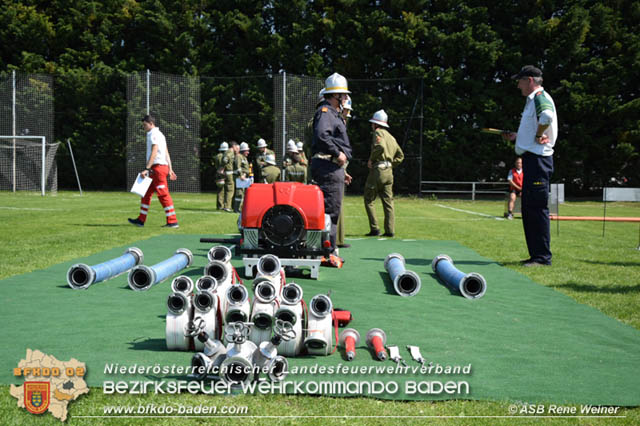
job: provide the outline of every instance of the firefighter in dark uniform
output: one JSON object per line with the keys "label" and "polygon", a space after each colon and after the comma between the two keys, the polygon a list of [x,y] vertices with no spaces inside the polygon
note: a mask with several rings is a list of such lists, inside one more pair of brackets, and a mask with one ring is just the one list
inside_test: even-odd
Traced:
{"label": "firefighter in dark uniform", "polygon": [[216,172],[216,186],[218,190],[217,197],[217,209],[220,210],[224,208],[224,200],[225,192],[224,188],[225,184],[225,177],[224,160],[228,146],[227,142],[221,142],[219,149],[219,153],[215,156],[214,161],[214,165]]}
{"label": "firefighter in dark uniform", "polygon": [[341,113],[342,105],[349,91],[346,78],[335,72],[325,80],[324,100],[319,106],[314,116],[313,127],[313,134],[311,168],[312,179],[320,188],[324,195],[325,213],[331,217],[331,230],[330,239],[332,251],[336,249],[336,227],[340,212],[344,190],[345,176],[345,171],[343,167],[351,158],[352,150]]}
{"label": "firefighter in dark uniform", "polygon": [[393,197],[393,175],[392,168],[396,167],[404,160],[404,154],[394,138],[388,131],[388,117],[384,110],[378,110],[369,121],[372,123],[373,137],[371,154],[368,163],[369,173],[365,184],[364,197],[365,209],[369,219],[370,231],[366,236],[376,236],[380,233],[375,213],[374,202],[379,195],[382,202],[385,218],[384,225],[385,230],[384,237],[394,237],[394,227],[395,223]]}

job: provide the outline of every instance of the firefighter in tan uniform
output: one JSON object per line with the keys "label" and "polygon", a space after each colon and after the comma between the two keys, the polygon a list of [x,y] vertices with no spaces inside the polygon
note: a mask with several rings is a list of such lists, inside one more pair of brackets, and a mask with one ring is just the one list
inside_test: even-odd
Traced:
{"label": "firefighter in tan uniform", "polygon": [[296,145],[292,146],[294,147],[289,147],[288,155],[290,163],[285,168],[284,181],[304,183],[307,184],[307,167],[301,163],[301,158]]}
{"label": "firefighter in tan uniform", "polygon": [[372,123],[373,137],[371,154],[368,161],[369,173],[365,184],[364,197],[365,209],[369,219],[370,231],[366,236],[374,236],[381,235],[375,213],[374,202],[378,195],[381,199],[385,216],[384,227],[386,237],[393,237],[395,233],[395,223],[393,199],[393,168],[398,166],[404,160],[404,154],[394,138],[388,131],[388,118],[384,110],[378,110],[369,121]]}
{"label": "firefighter in tan uniform", "polygon": [[[340,213],[337,225],[336,244],[338,248],[348,248],[352,246],[345,242],[345,235],[344,212],[344,195],[343,197],[343,203],[341,207]],[[346,127],[351,116],[352,108],[352,100],[348,94],[343,104],[342,115]],[[352,176],[347,172],[348,162],[343,166],[345,169],[345,194],[346,192],[346,186],[350,185],[352,180]]]}
{"label": "firefighter in tan uniform", "polygon": [[256,182],[264,182],[264,177],[262,174],[262,170],[267,166],[266,157],[268,155],[273,155],[275,159],[275,154],[272,150],[267,148],[267,144],[264,139],[260,138],[257,143],[257,148],[258,152],[254,160],[253,170],[255,175]]}
{"label": "firefighter in tan uniform", "polygon": [[225,184],[225,177],[224,158],[228,149],[228,145],[227,142],[222,142],[219,148],[219,152],[214,158],[214,165],[216,172],[216,186],[218,191],[217,196],[217,209],[221,211],[224,207],[224,200],[225,192],[224,188]]}
{"label": "firefighter in tan uniform", "polygon": [[280,176],[280,169],[276,166],[276,162],[275,155],[269,154],[265,156],[266,166],[262,170],[262,178],[264,183],[270,184],[275,182],[279,180]]}
{"label": "firefighter in tan uniform", "polygon": [[283,161],[283,169],[293,164],[292,157],[293,157],[293,153],[297,153],[299,158],[298,163],[305,167],[308,165],[306,158],[303,153],[294,140],[290,139],[287,144],[287,148],[284,160]]}
{"label": "firefighter in tan uniform", "polygon": [[[242,142],[239,147],[239,154],[236,155],[235,160],[235,165],[234,176],[242,181],[248,180],[250,173],[250,168],[248,159],[249,151],[249,147],[246,142]],[[244,198],[245,188],[241,188],[236,185],[233,207],[233,210],[237,213],[241,213]]]}
{"label": "firefighter in tan uniform", "polygon": [[235,165],[235,160],[236,150],[239,148],[237,142],[233,141],[231,143],[231,148],[226,151],[223,161],[224,165],[225,180],[224,187],[224,195],[223,199],[224,201],[222,210],[228,212],[232,212],[232,206],[235,189],[234,173]]}

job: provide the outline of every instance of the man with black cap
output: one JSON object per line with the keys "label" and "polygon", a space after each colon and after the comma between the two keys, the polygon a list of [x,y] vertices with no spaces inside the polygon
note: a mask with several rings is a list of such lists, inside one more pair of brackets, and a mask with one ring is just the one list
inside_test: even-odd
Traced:
{"label": "man with black cap", "polygon": [[550,179],[553,172],[553,155],[558,129],[558,121],[555,105],[552,98],[542,87],[542,71],[533,65],[526,65],[516,74],[511,77],[518,81],[517,86],[526,100],[519,127],[517,133],[504,133],[503,138],[516,141],[515,150],[517,155],[521,156],[523,161],[522,218],[524,231],[530,258],[523,262],[523,266],[551,266],[552,254],[550,248],[550,225],[548,205],[548,199]]}
{"label": "man with black cap", "polygon": [[177,177],[173,170],[165,137],[156,125],[156,118],[152,115],[145,115],[142,120],[143,127],[146,132],[146,163],[145,168],[140,174],[144,177],[148,176],[153,180],[144,196],[141,200],[141,207],[139,216],[135,219],[128,218],[129,223],[141,227],[145,224],[147,217],[150,202],[154,192],[158,192],[158,197],[164,209],[166,218],[166,223],[163,227],[174,228],[179,227],[173,203],[168,186],[167,177],[175,181]]}

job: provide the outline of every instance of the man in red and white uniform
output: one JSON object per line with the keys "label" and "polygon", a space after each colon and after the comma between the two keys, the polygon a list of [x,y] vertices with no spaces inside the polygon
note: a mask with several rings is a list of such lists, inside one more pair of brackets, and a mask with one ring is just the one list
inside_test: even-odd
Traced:
{"label": "man in red and white uniform", "polygon": [[517,157],[515,163],[515,167],[510,170],[507,179],[509,183],[509,190],[508,213],[507,219],[513,219],[513,211],[516,200],[517,197],[522,195],[523,176],[522,167],[522,157]]}
{"label": "man in red and white uniform", "polygon": [[169,192],[167,177],[175,181],[177,177],[172,168],[171,161],[167,146],[165,137],[156,125],[156,118],[152,115],[145,115],[142,120],[144,129],[146,132],[146,168],[140,174],[145,177],[148,176],[152,178],[152,182],[144,197],[141,200],[141,207],[139,216],[135,219],[127,219],[132,224],[138,226],[144,226],[147,216],[150,203],[154,192],[158,192],[158,197],[164,209],[166,218],[166,223],[163,227],[174,228],[179,227],[172,199]]}

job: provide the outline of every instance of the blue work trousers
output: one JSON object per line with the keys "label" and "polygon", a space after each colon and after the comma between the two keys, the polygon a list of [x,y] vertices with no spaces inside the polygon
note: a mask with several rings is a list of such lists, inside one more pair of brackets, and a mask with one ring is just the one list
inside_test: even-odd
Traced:
{"label": "blue work trousers", "polygon": [[548,203],[551,176],[553,172],[553,156],[542,156],[527,152],[522,156],[523,162],[523,185],[521,206],[522,210],[522,219],[526,242],[531,260],[543,264],[551,264],[552,254],[550,248],[550,223]]}

